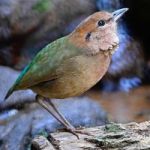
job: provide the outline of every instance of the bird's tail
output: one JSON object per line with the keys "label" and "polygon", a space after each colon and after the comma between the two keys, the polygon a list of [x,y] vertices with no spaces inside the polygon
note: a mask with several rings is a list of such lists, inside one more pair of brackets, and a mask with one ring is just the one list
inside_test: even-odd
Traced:
{"label": "bird's tail", "polygon": [[4,99],[5,102],[9,96],[13,93],[14,89],[14,87],[11,87],[8,91]]}

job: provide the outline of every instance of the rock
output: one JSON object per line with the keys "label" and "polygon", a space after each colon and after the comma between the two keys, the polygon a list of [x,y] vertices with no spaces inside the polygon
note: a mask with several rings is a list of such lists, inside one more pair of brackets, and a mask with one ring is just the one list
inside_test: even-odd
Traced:
{"label": "rock", "polygon": [[[31,149],[37,149],[50,150],[55,150],[53,146],[54,145],[51,145],[47,139],[45,138],[47,137],[41,136],[40,136],[36,138],[35,139],[32,143],[33,143]],[[39,143],[40,143],[40,144],[39,145]],[[33,145],[34,145],[34,146],[33,147]]]}
{"label": "rock", "polygon": [[[18,76],[19,72],[14,70],[7,67],[2,67],[1,65],[0,70],[1,74],[0,79],[0,86],[0,99],[1,97],[0,106],[0,149],[13,149],[17,150],[27,148],[27,144],[29,147],[30,139],[36,135],[42,134],[46,135],[50,132],[53,132],[61,128],[64,128],[59,122],[44,109],[35,102],[35,94],[30,90],[19,91],[15,92],[9,97],[7,101],[3,101],[5,95],[7,91],[13,83]],[[57,99],[53,99],[53,101],[56,105],[60,111],[75,127],[84,126],[88,127],[105,124],[108,120],[106,114],[99,104],[88,97],[83,96],[81,97],[70,98],[62,100]]]}
{"label": "rock", "polygon": [[[11,131],[2,139],[0,140],[4,142],[3,143],[1,147],[0,148],[2,149],[15,150],[13,149],[17,150],[21,150],[25,149],[24,145],[28,144],[29,137],[31,128],[32,120],[32,116],[29,115],[29,116],[23,114],[17,118],[13,120],[14,121],[10,123],[15,125],[13,127]],[[7,130],[7,125],[4,129],[4,131]]]}
{"label": "rock", "polygon": [[0,74],[1,72],[0,79],[0,84],[1,82],[0,87],[0,102],[2,102],[6,94],[6,93],[8,90],[12,85],[15,81],[17,77],[19,74],[19,72],[12,69],[8,67],[0,66]]}
{"label": "rock", "polygon": [[[100,125],[105,124],[107,121],[106,113],[103,111],[101,111],[102,109],[99,105],[98,103],[94,102],[90,99],[87,97],[77,97],[75,98],[70,98],[63,100],[54,100],[55,104],[60,111],[67,119],[70,123],[76,127],[82,126],[87,127],[94,126],[99,124]],[[34,122],[33,120],[32,134],[34,135],[38,133],[40,131],[42,131],[42,129],[47,131],[52,132],[56,131],[56,129],[61,128],[62,128],[62,125],[59,123],[51,116],[46,112],[44,111],[46,113],[37,112],[38,116],[35,113]]]}
{"label": "rock", "polygon": [[4,1],[6,0],[1,0],[0,3],[0,43],[1,41],[0,50],[0,63],[11,66],[17,65],[16,68],[22,68],[26,62],[21,62],[19,61],[25,58],[30,59],[42,48],[47,44],[65,34],[64,31],[69,23],[78,17],[83,15],[87,16],[95,11],[95,0],[76,0],[72,1],[62,0],[32,0],[28,1],[24,0],[12,0]]}
{"label": "rock", "polygon": [[[17,150],[27,148],[27,144],[29,147],[30,139],[33,137],[37,135],[46,135],[59,129],[64,128],[56,119],[38,105],[33,103],[33,104],[29,103],[24,106],[21,110],[17,112],[17,114],[12,117],[7,118],[7,117],[2,119],[0,123],[0,141],[2,141],[2,144],[0,145],[0,149],[4,149],[6,148],[10,149],[10,150],[15,148]],[[90,99],[86,97],[81,97],[83,98],[74,98],[63,100],[54,100],[54,101],[57,105],[58,108],[62,113],[72,124],[73,125],[77,127],[82,126],[86,126],[86,127],[106,124],[107,120],[106,114],[98,104]],[[4,113],[2,112],[1,112],[0,116]],[[8,112],[11,111],[10,109]]]}
{"label": "rock", "polygon": [[[15,92],[9,97],[7,101],[3,103],[4,99],[5,96],[10,87],[13,85],[18,76],[20,72],[18,71],[16,71],[8,67],[0,66],[0,70],[1,74],[0,79],[0,101],[1,105],[0,106],[0,111],[5,105],[9,106],[7,105],[12,105],[17,102],[20,102],[21,103],[25,101],[30,101],[32,98],[32,102],[33,101],[35,94],[30,90],[24,90]],[[11,98],[11,102],[10,100]]]}
{"label": "rock", "polygon": [[[32,144],[32,148],[35,150],[47,150],[51,148],[57,150],[55,149],[64,150],[83,150],[87,149],[92,150],[99,150],[103,149],[114,150],[139,150],[143,149],[146,150],[150,149],[150,137],[149,133],[150,131],[149,127],[150,125],[150,121],[149,121],[141,123],[137,124],[138,123],[119,124],[111,123],[113,124],[108,124],[105,126],[89,128],[84,129],[82,130],[88,132],[93,135],[92,136],[82,135],[80,135],[80,139],[78,139],[73,135],[71,135],[65,132],[59,132],[50,134],[48,138],[47,139],[42,136],[39,136],[33,139]],[[47,143],[47,149],[45,149],[45,143]],[[39,149],[36,148],[39,147]]]}

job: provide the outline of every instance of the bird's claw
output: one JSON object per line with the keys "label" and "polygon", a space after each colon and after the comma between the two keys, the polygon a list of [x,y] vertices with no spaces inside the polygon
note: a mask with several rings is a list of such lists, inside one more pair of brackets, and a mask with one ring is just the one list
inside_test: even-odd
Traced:
{"label": "bird's claw", "polygon": [[74,135],[79,139],[79,135],[77,133],[85,135],[91,136],[93,135],[85,131],[73,128],[67,128],[66,130]]}

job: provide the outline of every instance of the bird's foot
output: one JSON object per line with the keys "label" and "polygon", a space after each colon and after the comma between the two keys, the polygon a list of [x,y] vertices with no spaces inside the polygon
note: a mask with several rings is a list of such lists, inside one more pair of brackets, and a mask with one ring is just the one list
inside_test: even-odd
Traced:
{"label": "bird's foot", "polygon": [[87,136],[91,136],[93,135],[85,131],[79,129],[71,128],[66,128],[67,132],[69,132],[73,134],[74,135],[79,139],[79,135],[77,134],[89,135]]}

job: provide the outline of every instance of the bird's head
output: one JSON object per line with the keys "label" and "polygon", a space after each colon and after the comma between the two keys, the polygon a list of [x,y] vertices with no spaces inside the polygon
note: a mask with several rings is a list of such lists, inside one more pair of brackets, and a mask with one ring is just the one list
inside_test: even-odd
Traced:
{"label": "bird's head", "polygon": [[119,43],[119,39],[117,33],[117,22],[120,17],[129,9],[127,8],[123,8],[111,13],[105,11],[97,12],[87,18],[77,26],[77,27],[71,35],[71,38],[74,43],[80,47],[83,48],[89,52],[87,53],[95,54],[99,52],[100,51],[107,52],[111,52],[111,53],[115,50]]}

